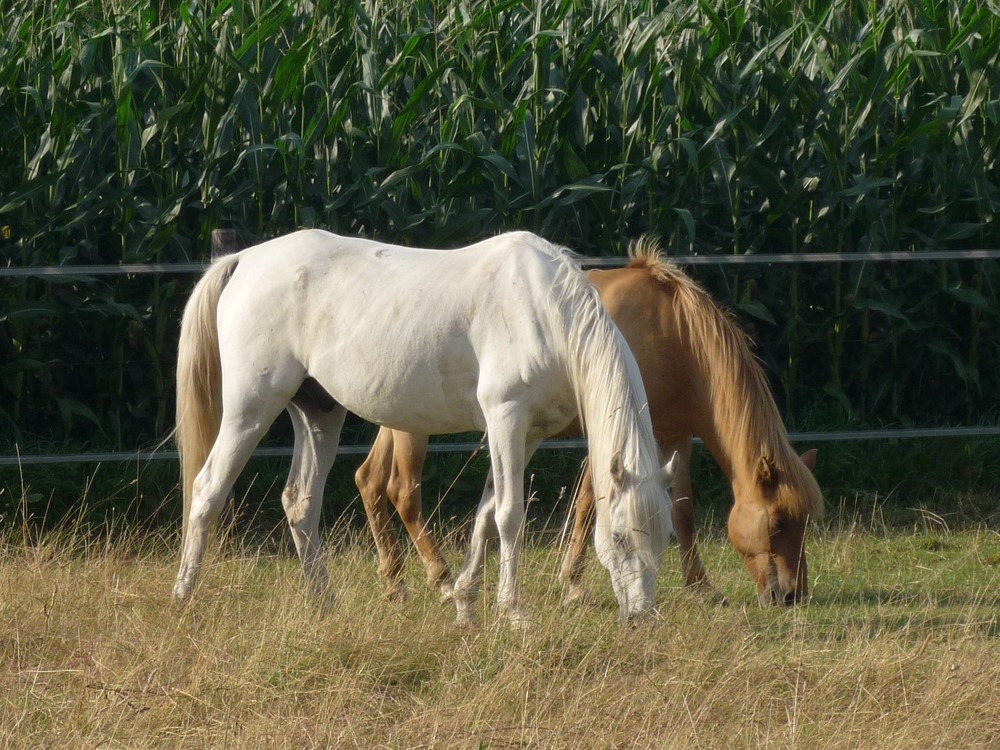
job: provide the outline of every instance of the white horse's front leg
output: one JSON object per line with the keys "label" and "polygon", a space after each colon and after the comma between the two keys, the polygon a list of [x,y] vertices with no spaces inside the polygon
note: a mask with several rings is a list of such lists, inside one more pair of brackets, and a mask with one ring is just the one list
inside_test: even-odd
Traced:
{"label": "white horse's front leg", "polygon": [[[525,627],[531,622],[522,607],[519,573],[520,556],[524,541],[525,523],[524,473],[527,461],[538,446],[540,439],[526,439],[523,432],[506,433],[494,438],[495,431],[490,433],[490,445],[496,483],[496,503],[495,518],[500,541],[499,577],[497,595],[498,607],[516,627]],[[514,423],[514,419],[508,418],[506,424]]]}
{"label": "white horse's front leg", "polygon": [[489,423],[489,435],[492,483],[488,480],[477,514],[466,565],[456,581],[455,596],[459,622],[466,623],[473,620],[472,611],[482,574],[487,537],[494,524],[500,539],[500,558],[497,597],[498,609],[517,626],[523,626],[528,621],[521,607],[518,571],[525,515],[523,475],[526,461],[538,444],[539,440],[533,440],[526,446],[525,431],[517,427],[522,421],[517,413],[509,409],[505,409]]}
{"label": "white horse's front leg", "polygon": [[[515,473],[511,467],[503,467],[494,474],[507,474],[504,478],[496,481],[496,503],[495,518],[500,542],[499,577],[497,589],[497,604],[500,611],[508,616],[512,623],[518,626],[522,626],[527,623],[527,617],[521,607],[521,595],[518,574],[521,549],[523,545],[524,522],[525,516],[523,481],[523,457],[520,461],[520,471]],[[494,458],[494,466],[505,463],[501,455],[498,461]]]}

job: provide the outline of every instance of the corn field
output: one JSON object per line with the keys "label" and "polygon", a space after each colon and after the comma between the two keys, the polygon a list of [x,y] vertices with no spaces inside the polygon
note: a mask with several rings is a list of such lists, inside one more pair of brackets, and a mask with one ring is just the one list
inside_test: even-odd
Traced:
{"label": "corn field", "polygon": [[[1000,248],[998,164],[1000,157],[1000,16],[994,3],[927,0],[648,0],[523,2],[519,0],[276,0],[164,3],[153,0],[8,0],[0,10],[0,247],[4,266],[171,262],[206,258],[212,229],[235,226],[249,242],[308,225],[427,246],[455,246],[507,229],[529,229],[588,254],[619,254],[642,233],[657,235],[672,254],[728,254]],[[791,426],[997,424],[1000,383],[1000,269],[996,260],[739,267],[692,271],[753,335]],[[73,279],[4,278],[0,317],[0,454],[22,445],[132,448],[156,441],[172,427],[172,373],[179,313],[194,278],[181,275],[94,277],[83,268]]]}

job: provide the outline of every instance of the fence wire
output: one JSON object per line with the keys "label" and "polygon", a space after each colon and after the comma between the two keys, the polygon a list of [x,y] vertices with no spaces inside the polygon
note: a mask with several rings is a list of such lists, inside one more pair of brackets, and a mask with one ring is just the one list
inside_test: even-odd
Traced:
{"label": "fence wire", "polygon": [[[955,438],[964,439],[986,437],[1000,437],[1000,427],[979,427],[881,429],[826,432],[789,432],[790,442],[808,444],[831,442],[886,440],[905,440],[925,438]],[[0,467],[79,463],[147,462],[164,460],[178,461],[177,450],[160,449],[110,452],[0,456]],[[489,452],[486,441],[471,442],[431,442],[428,447],[429,453],[470,453],[478,451]],[[538,450],[567,449],[587,449],[586,439],[543,440]],[[253,454],[253,458],[291,457],[291,447],[258,448]],[[340,445],[337,455],[367,455],[372,446],[367,444],[357,445]],[[694,438],[694,444],[701,444],[700,439]]]}
{"label": "fence wire", "polygon": [[[904,251],[869,253],[789,253],[734,255],[687,255],[667,256],[668,260],[679,265],[753,265],[786,264],[905,262],[923,262],[965,260],[1000,260],[1000,250],[988,249],[969,250],[912,252]],[[208,264],[200,262],[185,263],[113,264],[101,265],[9,267],[0,268],[0,278],[46,278],[83,279],[96,276],[136,275],[161,273],[190,274],[202,273]],[[580,258],[582,265],[587,268],[618,267],[625,265],[628,260],[625,256],[605,257],[585,257]]]}

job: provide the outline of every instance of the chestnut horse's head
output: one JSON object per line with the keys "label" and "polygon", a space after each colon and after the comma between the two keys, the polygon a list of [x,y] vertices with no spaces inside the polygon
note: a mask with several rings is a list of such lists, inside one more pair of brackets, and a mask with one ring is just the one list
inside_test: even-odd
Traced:
{"label": "chestnut horse's head", "polygon": [[735,549],[743,555],[745,563],[756,584],[761,605],[791,605],[801,601],[808,595],[805,533],[809,520],[818,518],[822,511],[822,496],[812,473],[815,466],[816,450],[811,450],[799,457],[792,455],[779,464],[770,457],[762,456],[748,476],[737,479],[733,484],[735,502],[729,517],[728,526],[729,537]]}

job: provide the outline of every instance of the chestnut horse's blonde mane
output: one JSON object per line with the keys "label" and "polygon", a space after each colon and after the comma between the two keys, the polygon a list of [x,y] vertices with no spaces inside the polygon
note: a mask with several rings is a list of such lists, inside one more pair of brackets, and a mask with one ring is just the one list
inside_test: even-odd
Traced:
{"label": "chestnut horse's blonde mane", "polygon": [[762,457],[773,464],[785,482],[797,488],[798,492],[779,492],[778,501],[793,516],[817,518],[822,514],[822,495],[813,475],[798,457],[790,444],[782,418],[771,394],[770,385],[748,337],[729,315],[720,308],[706,291],[679,268],[664,257],[658,243],[646,236],[629,247],[630,268],[645,268],[657,281],[671,288],[676,324],[692,343],[692,352],[706,377],[713,410],[718,423],[728,428],[718,437],[727,446],[729,454],[747,461],[751,470]]}

